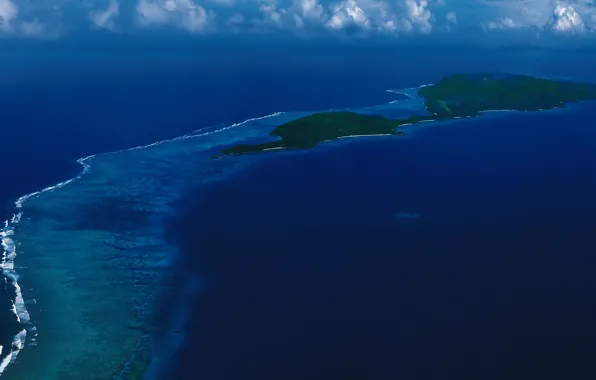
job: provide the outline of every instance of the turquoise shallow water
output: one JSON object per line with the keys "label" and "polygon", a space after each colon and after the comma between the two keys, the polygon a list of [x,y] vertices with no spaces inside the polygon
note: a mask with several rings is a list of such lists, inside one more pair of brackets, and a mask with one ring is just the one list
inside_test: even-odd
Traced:
{"label": "turquoise shallow water", "polygon": [[[169,270],[177,255],[176,249],[164,239],[164,219],[173,216],[171,204],[189,189],[223,177],[261,157],[231,157],[215,160],[210,157],[228,143],[268,139],[267,132],[278,125],[310,113],[307,112],[274,114],[222,128],[206,129],[184,137],[147,146],[94,156],[79,160],[85,169],[78,177],[20,199],[15,212],[22,217],[13,225],[21,285],[31,319],[27,341],[16,362],[4,376],[8,379],[30,380],[47,379],[107,379],[119,374],[124,378],[135,373],[142,366],[152,360],[151,373],[159,374],[161,364],[168,361],[175,347],[182,342],[184,335],[183,305],[170,304],[168,294],[193,292],[196,284],[180,283]],[[403,113],[422,112],[422,104],[417,98],[376,106],[361,111],[399,116]],[[163,310],[163,304],[178,309],[169,329],[163,325],[163,314],[153,314],[156,309]]]}

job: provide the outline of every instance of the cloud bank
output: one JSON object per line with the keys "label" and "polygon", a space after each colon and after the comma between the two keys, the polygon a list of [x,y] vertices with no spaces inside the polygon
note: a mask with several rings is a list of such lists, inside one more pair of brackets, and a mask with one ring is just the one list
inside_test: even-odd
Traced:
{"label": "cloud bank", "polygon": [[[41,37],[76,32],[81,28],[97,32],[112,33],[161,29],[175,29],[194,34],[287,33],[302,36],[338,35],[343,36],[373,36],[377,35],[401,37],[418,34],[455,33],[466,28],[491,33],[506,31],[531,30],[538,34],[553,34],[569,36],[596,35],[596,0],[85,0],[79,3],[68,0],[40,0],[39,4],[26,0],[0,0],[0,35]],[[60,31],[56,31],[56,25],[60,25]]]}
{"label": "cloud bank", "polygon": [[498,16],[483,25],[488,29],[508,29],[512,30],[526,28],[530,28],[540,32],[571,35],[581,35],[596,31],[596,0],[502,0],[486,2]]}

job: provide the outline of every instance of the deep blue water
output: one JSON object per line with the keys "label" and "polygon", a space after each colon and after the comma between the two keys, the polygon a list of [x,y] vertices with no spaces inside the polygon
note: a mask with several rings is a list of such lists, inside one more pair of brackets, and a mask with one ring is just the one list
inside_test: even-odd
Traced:
{"label": "deep blue water", "polygon": [[[555,77],[563,77],[596,82],[596,73],[592,68],[596,60],[595,52],[568,50],[563,52],[537,49],[485,49],[445,47],[370,46],[310,44],[209,44],[173,43],[163,40],[147,43],[123,39],[123,43],[116,44],[112,41],[84,42],[21,43],[16,46],[3,41],[0,56],[0,101],[3,165],[0,201],[6,218],[12,213],[14,198],[70,178],[81,170],[75,159],[95,153],[127,148],[181,135],[203,127],[234,122],[279,111],[328,109],[379,104],[393,99],[383,90],[432,83],[444,75],[456,72],[498,71]],[[0,344],[7,346],[11,334],[6,319],[14,320],[9,308],[12,290],[9,285],[6,290],[0,289]],[[413,225],[429,219],[423,209],[411,211],[405,206],[394,213],[420,213],[421,217],[407,222]]]}
{"label": "deep blue water", "polygon": [[596,246],[596,126],[593,119],[594,102],[563,111],[502,116],[486,116],[475,120],[416,129],[409,139],[381,138],[331,144],[305,153],[273,153],[228,179],[195,190],[177,205],[181,215],[170,223],[171,237],[181,246],[183,272],[202,283],[202,289],[192,300],[188,336],[169,378],[184,379],[502,379],[506,378],[593,379],[596,330],[596,283],[594,250]]}

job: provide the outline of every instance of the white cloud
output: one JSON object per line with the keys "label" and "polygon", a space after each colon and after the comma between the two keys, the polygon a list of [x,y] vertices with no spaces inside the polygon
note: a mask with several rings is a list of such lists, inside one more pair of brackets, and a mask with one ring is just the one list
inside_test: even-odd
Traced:
{"label": "white cloud", "polygon": [[90,17],[94,25],[100,28],[112,30],[114,27],[115,20],[119,14],[119,6],[116,0],[111,0],[107,8],[108,9],[95,11],[90,13]]}
{"label": "white cloud", "polygon": [[334,30],[354,28],[372,33],[392,34],[396,32],[429,33],[432,28],[431,22],[433,17],[430,11],[426,0],[406,0],[395,5],[389,2],[380,0],[346,0],[331,7],[331,13],[325,25]]}
{"label": "white cloud", "polygon": [[504,17],[497,21],[493,21],[489,22],[487,26],[488,26],[489,29],[512,29],[520,27],[514,20],[508,17]]}
{"label": "white cloud", "polygon": [[263,15],[266,23],[270,23],[279,27],[283,27],[282,18],[282,14],[285,14],[287,11],[283,8],[279,9],[276,0],[268,0],[263,2],[259,8],[259,12]]}
{"label": "white cloud", "polygon": [[9,30],[11,22],[16,16],[18,12],[17,8],[14,3],[10,0],[0,0],[0,30]]}
{"label": "white cloud", "polygon": [[557,32],[568,33],[580,33],[586,30],[583,19],[576,11],[574,7],[570,5],[568,6],[557,5],[554,10],[552,18],[548,24],[552,30]]}
{"label": "white cloud", "polygon": [[165,24],[169,22],[170,18],[169,12],[164,6],[152,1],[141,0],[138,4],[136,9],[139,16],[140,22],[144,24]]}
{"label": "white cloud", "polygon": [[125,30],[136,27],[174,27],[194,32],[249,33],[268,34],[282,32],[302,36],[341,35],[395,35],[439,33],[460,33],[473,27],[483,27],[487,31],[498,29],[516,33],[517,29],[529,28],[538,34],[558,33],[571,36],[596,31],[596,0],[134,0],[132,13],[126,0],[0,0],[0,31],[16,35],[48,35],[48,31],[58,30],[58,35],[68,31],[77,32],[76,27],[82,23],[74,18],[78,13],[97,29],[116,30]]}
{"label": "white cloud", "polygon": [[522,28],[532,27],[538,30],[548,30],[560,33],[573,34],[577,34],[592,30],[596,30],[596,9],[594,0],[498,0],[486,2],[499,16],[496,21],[492,21],[488,23],[489,28],[505,29]]}
{"label": "white cloud", "polygon": [[357,26],[363,29],[368,29],[371,25],[371,21],[366,13],[359,5],[356,0],[346,0],[331,7],[332,15],[326,24],[329,28],[338,30],[339,29],[345,29],[351,27]]}
{"label": "white cloud", "polygon": [[307,20],[311,22],[320,23],[325,16],[325,11],[322,5],[316,0],[294,0],[292,8],[294,9],[296,18],[296,24],[298,27],[302,27],[304,23],[303,20]]}
{"label": "white cloud", "polygon": [[212,12],[208,12],[201,6],[190,0],[140,0],[136,9],[139,22],[143,25],[149,26],[152,25],[174,25],[192,32],[202,31],[207,27],[209,23],[215,16]]}
{"label": "white cloud", "polygon": [[428,8],[428,4],[427,0],[406,0],[405,4],[407,9],[407,21],[409,24],[408,29],[411,30],[417,28],[423,33],[427,33],[431,32],[432,28],[431,19],[432,21],[432,14]]}

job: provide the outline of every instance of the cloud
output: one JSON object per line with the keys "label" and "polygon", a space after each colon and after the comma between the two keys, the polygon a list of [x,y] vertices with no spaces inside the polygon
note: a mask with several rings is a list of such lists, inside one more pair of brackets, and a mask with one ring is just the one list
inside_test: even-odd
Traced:
{"label": "cloud", "polygon": [[460,33],[476,29],[488,32],[507,30],[511,36],[526,28],[537,34],[556,34],[572,37],[578,35],[596,36],[596,0],[81,0],[0,0],[0,34],[46,37],[50,34],[79,33],[78,27],[91,26],[94,30],[121,31],[142,31],[149,28],[176,28],[191,32],[215,34],[250,33],[275,35],[281,33],[314,38],[322,36],[385,36],[404,37],[415,34]]}
{"label": "cloud", "polygon": [[16,7],[14,3],[10,0],[0,0],[0,30],[9,30],[11,22],[16,16],[18,12]]}
{"label": "cloud", "polygon": [[90,17],[94,25],[99,28],[113,30],[115,21],[119,14],[119,6],[116,0],[111,0],[107,8],[108,9],[95,11],[90,13]]}
{"label": "cloud", "polygon": [[172,25],[192,32],[196,32],[204,30],[215,16],[213,12],[207,11],[201,6],[197,4],[192,0],[140,0],[136,8],[139,23],[144,26],[161,25]]}
{"label": "cloud", "polygon": [[[293,0],[289,1],[265,0],[260,3],[257,15],[258,19],[243,17],[242,22],[247,25],[257,25],[273,27],[276,31],[280,29],[301,34],[319,35],[323,33],[330,33],[340,35],[350,34],[367,35],[408,33],[428,33],[432,28],[431,23],[434,19],[429,9],[427,0],[400,0],[396,1],[378,0],[338,0],[324,3],[320,0]],[[240,23],[235,18],[226,20],[227,26],[236,28]]]}
{"label": "cloud", "polygon": [[318,21],[323,18],[325,12],[323,6],[316,0],[294,0],[293,7],[297,11],[298,15],[303,19]]}
{"label": "cloud", "polygon": [[337,4],[332,7],[332,15],[326,23],[326,26],[332,29],[338,30],[339,29],[348,29],[358,27],[362,29],[369,29],[371,26],[371,21],[366,13],[359,5],[356,0],[348,0]]}
{"label": "cloud", "polygon": [[496,21],[492,21],[488,23],[487,27],[490,29],[513,29],[518,28],[521,26],[518,24],[512,19],[508,17],[502,17],[500,20]]}
{"label": "cloud", "polygon": [[540,31],[553,32],[563,34],[574,35],[596,30],[596,2],[591,0],[507,0],[491,1],[487,0],[487,4],[500,15],[496,20],[491,21],[487,24],[490,29],[504,29],[533,28]]}
{"label": "cloud", "polygon": [[568,6],[557,5],[554,10],[552,18],[548,24],[551,29],[557,32],[566,33],[580,33],[585,31],[586,29],[584,22],[582,18],[576,11],[574,7],[570,5]]}
{"label": "cloud", "polygon": [[260,13],[262,14],[266,22],[268,22],[279,27],[283,26],[282,19],[281,15],[286,13],[286,9],[278,9],[277,2],[274,0],[266,0],[268,1],[263,1],[259,9]]}
{"label": "cloud", "polygon": [[[332,30],[355,30],[366,31],[370,33],[391,34],[400,35],[406,33],[430,33],[433,28],[434,17],[431,11],[427,0],[402,0],[394,2],[379,0],[345,0],[331,6],[331,11],[325,25]],[[440,5],[439,1],[434,4]]]}
{"label": "cloud", "polygon": [[10,0],[0,0],[0,33],[23,37],[31,37],[48,39],[57,37],[59,33],[55,31],[51,32],[47,31],[43,23],[36,18],[25,20],[20,17],[19,11],[15,3]]}
{"label": "cloud", "polygon": [[428,8],[428,4],[427,0],[406,0],[405,3],[407,10],[407,21],[410,30],[416,28],[423,33],[427,33],[431,32],[432,28],[431,20],[432,18],[432,14]]}

